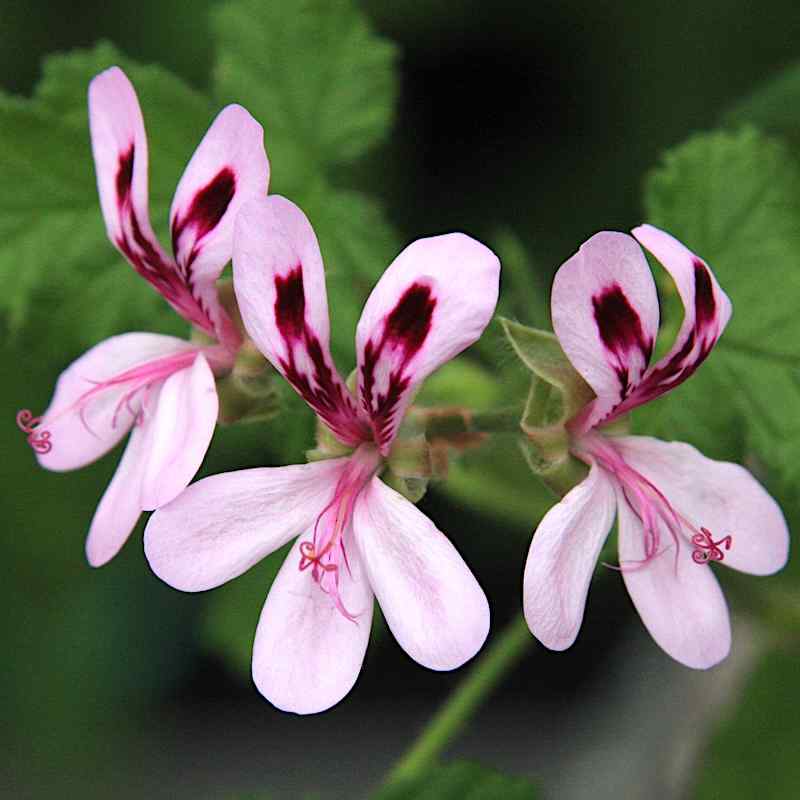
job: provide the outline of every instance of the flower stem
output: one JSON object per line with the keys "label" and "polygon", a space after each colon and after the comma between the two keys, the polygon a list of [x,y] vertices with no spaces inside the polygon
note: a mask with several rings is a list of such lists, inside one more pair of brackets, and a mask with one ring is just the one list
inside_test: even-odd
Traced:
{"label": "flower stem", "polygon": [[520,420],[523,412],[520,407],[516,406],[488,411],[473,411],[464,407],[446,407],[434,408],[412,407],[408,414],[409,420],[423,431],[429,440],[440,439],[450,439],[477,434],[508,433],[520,433]]}
{"label": "flower stem", "polygon": [[388,784],[417,777],[434,764],[440,753],[463,728],[480,705],[520,659],[526,650],[534,641],[523,616],[519,613],[493,641],[471,668],[468,674],[427,725],[415,743],[397,763],[387,777]]}

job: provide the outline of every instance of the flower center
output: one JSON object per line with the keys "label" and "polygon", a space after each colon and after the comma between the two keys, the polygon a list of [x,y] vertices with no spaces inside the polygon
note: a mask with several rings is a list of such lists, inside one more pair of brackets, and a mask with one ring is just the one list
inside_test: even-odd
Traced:
{"label": "flower center", "polygon": [[667,498],[653,483],[627,463],[621,454],[606,438],[596,434],[590,434],[581,439],[581,451],[593,457],[601,467],[614,476],[620,484],[629,506],[642,523],[644,538],[644,559],[620,563],[620,569],[635,569],[643,566],[664,553],[669,547],[662,547],[661,532],[666,528],[675,546],[675,560],[676,570],[681,546],[688,538],[693,546],[692,560],[701,566],[711,561],[723,561],[725,556],[722,547],[726,551],[731,549],[734,537],[730,534],[714,541],[711,531],[705,527],[698,528],[673,507]]}
{"label": "flower center", "polygon": [[349,620],[355,622],[359,612],[352,613],[346,607],[341,597],[342,565],[346,568],[348,574],[352,577],[345,540],[350,529],[354,507],[360,492],[377,472],[381,462],[380,454],[374,444],[366,443],[359,446],[349,458],[338,480],[331,500],[316,519],[311,539],[300,542],[300,559],[298,567],[300,571],[311,570],[311,577],[326,594],[330,595],[338,611]]}

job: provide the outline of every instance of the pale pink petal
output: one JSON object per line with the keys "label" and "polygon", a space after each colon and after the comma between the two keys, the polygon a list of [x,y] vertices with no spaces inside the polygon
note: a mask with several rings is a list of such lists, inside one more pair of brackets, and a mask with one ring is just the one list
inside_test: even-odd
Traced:
{"label": "pale pink petal", "polygon": [[353,524],[354,534],[367,576],[389,626],[399,644],[418,663],[435,670],[449,670],[457,668],[474,656],[482,646],[489,630],[490,612],[484,592],[463,560],[451,543],[420,510],[376,477],[366,487],[356,503]]}
{"label": "pale pink petal", "polygon": [[154,236],[150,222],[148,207],[148,147],[142,114],[134,88],[122,70],[117,67],[112,67],[93,78],[89,86],[89,120],[99,196],[109,238],[119,248],[122,236],[129,235],[129,224],[131,212],[135,216],[140,233],[166,258]]}
{"label": "pale pink petal", "polygon": [[112,67],[94,78],[89,87],[89,119],[99,195],[109,238],[139,274],[143,277],[186,319],[211,335],[216,335],[215,322],[188,281],[189,275],[181,272],[172,258],[167,255],[153,233],[148,213],[148,164],[147,141],[141,112],[135,92],[129,80],[118,67]]}
{"label": "pale pink petal", "polygon": [[493,252],[479,242],[463,234],[454,233],[415,241],[401,252],[384,273],[367,300],[356,333],[359,395],[362,409],[368,415],[382,453],[386,454],[405,410],[419,384],[434,370],[461,352],[479,338],[494,313],[498,295],[500,264]]}
{"label": "pale pink petal", "polygon": [[267,196],[269,165],[263,142],[263,128],[241,105],[229,105],[219,113],[195,151],[177,187],[170,213],[170,223],[175,257],[182,270],[190,272],[197,281],[215,281],[231,258],[235,217],[242,206],[248,200]]}
{"label": "pale pink petal", "polygon": [[658,259],[673,278],[684,306],[684,319],[672,348],[659,362],[650,368],[635,391],[616,412],[621,413],[663,394],[686,380],[706,358],[722,333],[732,313],[730,300],[720,287],[711,269],[697,256],[672,236],[650,225],[642,225],[632,231],[637,240]]}
{"label": "pale pink petal", "polygon": [[[665,442],[649,437],[620,437],[614,439],[615,446],[627,463],[653,483],[665,496],[672,506],[697,530],[701,527],[707,528],[715,541],[732,535],[731,550],[723,550],[723,564],[748,573],[763,575],[774,573],[784,566],[788,558],[789,536],[787,525],[780,507],[751,474],[740,465],[708,459],[691,445],[678,442]],[[693,531],[685,530],[686,538],[691,539]],[[692,544],[686,544],[687,550],[692,551]]]}
{"label": "pale pink petal", "polygon": [[616,500],[613,482],[600,467],[593,463],[586,479],[575,487],[545,515],[535,532],[526,562],[523,587],[523,605],[526,621],[533,634],[547,647],[554,650],[563,650],[571,646],[576,638],[582,622],[589,585],[601,550],[611,528],[616,511]]}
{"label": "pale pink petal", "polygon": [[79,468],[95,460],[115,446],[128,431],[140,406],[141,393],[126,401],[126,396],[131,390],[131,384],[125,381],[106,387],[102,384],[134,367],[194,349],[190,343],[173,337],[149,333],[127,333],[107,339],[92,348],[70,365],[59,377],[53,398],[37,431],[50,433],[50,452],[37,454],[38,462],[45,468],[58,471]]}
{"label": "pale pink petal", "polygon": [[310,223],[299,208],[283,197],[273,196],[248,203],[238,215],[234,243],[233,271],[236,296],[246,329],[260,350],[343,442],[354,445],[365,438],[366,426],[358,418],[354,400],[335,368],[329,349],[329,324],[324,269],[317,241]]}
{"label": "pale pink petal", "polygon": [[297,543],[291,550],[271,587],[258,624],[253,650],[252,675],[258,690],[279,709],[300,714],[319,713],[338,703],[352,688],[361,669],[371,629],[373,598],[355,547],[348,549],[349,572],[343,571],[338,589],[344,607],[357,617],[355,621],[348,619],[339,611],[330,595],[326,594],[312,578],[310,570],[299,571],[301,554]]}
{"label": "pale pink petal", "polygon": [[602,232],[592,237],[559,268],[554,280],[551,298],[551,311],[554,330],[564,351],[574,366],[596,393],[597,397],[581,417],[581,430],[586,430],[601,421],[635,389],[649,362],[659,326],[659,310],[655,284],[644,254],[634,239],[624,233]]}
{"label": "pale pink petal", "polygon": [[134,528],[142,512],[139,500],[142,470],[143,443],[145,434],[141,426],[133,426],[131,434],[115,473],[102,498],[93,517],[86,543],[86,554],[89,564],[94,567],[100,567],[109,561],[119,552]]}
{"label": "pale pink petal", "polygon": [[199,469],[210,444],[216,425],[218,410],[218,400],[214,377],[205,357],[200,352],[191,366],[172,374],[161,387],[153,413],[146,407],[145,413],[152,413],[152,418],[147,420],[147,438],[144,457],[141,496],[141,505],[144,510],[153,510],[171,501],[188,485]]}
{"label": "pale pink petal", "polygon": [[257,468],[215,475],[192,484],[174,500],[153,513],[145,531],[145,553],[154,572],[169,585],[184,591],[199,591],[213,588],[244,572],[261,559],[293,538],[308,530],[331,498],[339,475],[348,459],[334,459],[313,463],[276,468]]}
{"label": "pale pink petal", "polygon": [[[728,609],[718,582],[709,566],[696,564],[692,559],[688,548],[681,548],[676,560],[675,546],[666,545],[660,554],[645,563],[640,563],[645,557],[644,531],[641,522],[631,509],[620,489],[618,494],[619,556],[625,585],[644,624],[658,645],[673,658],[689,667],[703,669],[713,666],[726,657],[730,649],[731,635]],[[661,540],[668,543],[669,537],[665,531]]]}

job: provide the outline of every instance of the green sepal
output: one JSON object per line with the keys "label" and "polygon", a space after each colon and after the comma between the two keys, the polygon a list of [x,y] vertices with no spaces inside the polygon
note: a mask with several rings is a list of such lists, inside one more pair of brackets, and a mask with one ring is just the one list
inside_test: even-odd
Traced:
{"label": "green sepal", "polygon": [[283,405],[281,395],[283,380],[250,341],[246,340],[239,351],[233,368],[229,374],[217,379],[216,384],[219,401],[219,421],[224,424],[262,422],[273,418],[279,414]]}
{"label": "green sepal", "polygon": [[424,496],[427,490],[428,482],[428,478],[414,477],[406,477],[398,475],[388,468],[381,474],[381,479],[389,486],[394,489],[414,504],[418,503]]}
{"label": "green sepal", "polygon": [[549,332],[529,327],[504,318],[499,318],[504,332],[515,353],[527,368],[543,381],[558,390],[559,398],[553,397],[547,406],[537,406],[535,410],[542,409],[545,426],[555,424],[560,420],[552,419],[556,408],[561,421],[567,421],[595,397],[593,391],[574,368],[563,351],[555,335]]}
{"label": "green sepal", "polygon": [[306,457],[308,461],[316,461],[347,456],[353,452],[353,448],[344,444],[337,438],[326,424],[318,417],[316,419],[316,442],[317,446],[314,449],[306,451]]}
{"label": "green sepal", "polygon": [[520,444],[523,455],[528,465],[541,481],[558,496],[562,497],[573,488],[584,480],[588,474],[588,469],[585,464],[573,456],[568,450],[564,451],[561,458],[551,458],[540,449],[537,444],[529,439],[520,439]]}

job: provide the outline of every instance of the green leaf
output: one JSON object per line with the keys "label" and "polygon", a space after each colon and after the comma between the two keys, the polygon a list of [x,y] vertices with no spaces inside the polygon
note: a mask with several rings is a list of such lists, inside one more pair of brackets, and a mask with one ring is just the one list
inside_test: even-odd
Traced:
{"label": "green leaf", "polygon": [[728,111],[723,118],[725,124],[734,127],[750,123],[766,133],[783,135],[796,146],[800,146],[800,63],[795,63],[768,80]]}
{"label": "green leaf", "polygon": [[316,167],[352,162],[383,138],[391,125],[396,91],[394,68],[396,49],[392,44],[374,34],[363,14],[350,0],[303,0],[293,3],[265,3],[258,0],[234,0],[219,7],[212,15],[212,25],[218,43],[214,71],[214,95],[221,102],[241,102],[264,125],[268,150],[273,164],[276,190],[284,193],[286,186],[302,186],[302,175],[313,174]]}
{"label": "green leaf", "polygon": [[[30,100],[0,95],[0,179],[5,187],[15,187],[0,198],[0,277],[6,289],[0,300],[0,314],[11,332],[43,345],[51,356],[72,356],[111,334],[127,330],[158,329],[169,333],[186,327],[162,299],[130,267],[107,240],[98,200],[89,142],[86,103],[87,85],[94,75],[115,63],[123,67],[138,90],[151,139],[151,214],[156,230],[166,234],[168,208],[175,185],[194,148],[213,116],[207,101],[164,69],[137,65],[106,43],[93,48],[46,58],[41,81]],[[36,329],[47,331],[47,336],[30,337],[27,332]]]}
{"label": "green leaf", "polygon": [[417,778],[401,781],[387,786],[373,796],[373,800],[535,800],[539,795],[536,785],[526,778],[512,777],[472,762],[457,761],[449,764],[433,767]]}
{"label": "green leaf", "polygon": [[[646,188],[647,218],[679,238],[711,265],[723,289],[730,295],[734,309],[733,318],[712,354],[691,379],[667,396],[633,415],[638,428],[672,439],[686,439],[700,446],[710,457],[742,459],[751,456],[771,467],[778,477],[790,482],[800,476],[800,321],[797,307],[800,285],[800,168],[783,144],[749,129],[735,133],[719,132],[696,136],[666,155],[662,165],[649,176]],[[665,288],[666,308],[675,311],[675,289],[671,284]],[[681,313],[673,313],[668,326],[677,330]]]}

